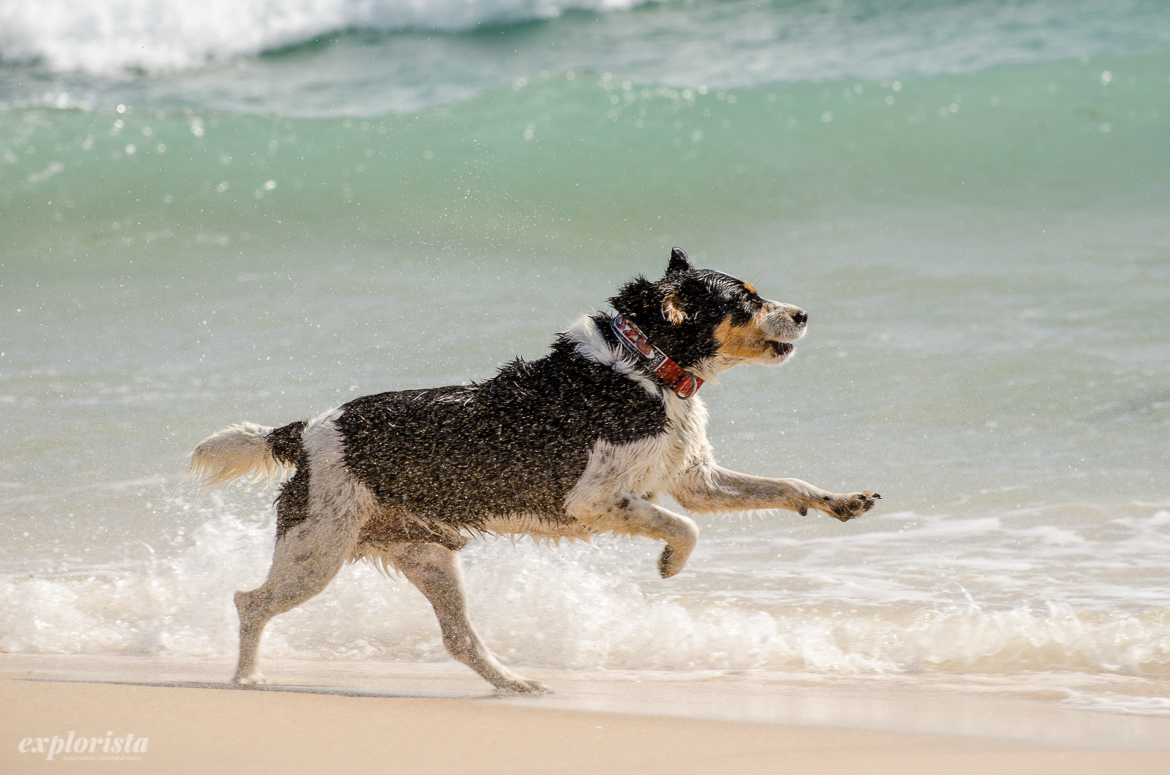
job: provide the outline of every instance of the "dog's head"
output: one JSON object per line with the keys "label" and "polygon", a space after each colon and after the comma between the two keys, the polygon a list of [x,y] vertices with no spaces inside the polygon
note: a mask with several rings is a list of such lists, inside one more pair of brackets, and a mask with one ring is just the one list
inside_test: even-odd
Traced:
{"label": "dog's head", "polygon": [[765,299],[759,295],[753,285],[721,272],[695,268],[681,249],[674,247],[665,276],[655,282],[639,277],[624,286],[610,302],[614,308],[634,322],[652,343],[683,367],[707,379],[740,364],[758,363],[776,365],[788,359],[794,351],[793,342],[805,334],[808,313],[798,307]]}

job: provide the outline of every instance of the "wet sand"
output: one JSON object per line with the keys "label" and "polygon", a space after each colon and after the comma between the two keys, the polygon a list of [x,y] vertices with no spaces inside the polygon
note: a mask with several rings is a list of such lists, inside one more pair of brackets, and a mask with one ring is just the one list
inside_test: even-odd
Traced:
{"label": "wet sand", "polygon": [[[776,685],[723,677],[671,680],[668,676],[528,670],[529,675],[557,687],[552,697],[499,696],[461,665],[270,661],[264,668],[273,685],[241,689],[224,681],[231,668],[223,662],[123,657],[0,655],[0,771],[16,773],[60,770],[63,761],[71,772],[337,772],[355,770],[401,773],[840,773],[862,770],[871,773],[1145,773],[1170,771],[1170,720],[1064,709],[1049,702],[890,687]],[[118,755],[108,751],[127,735],[146,740],[146,749]],[[94,752],[61,751],[70,734],[96,740]]]}

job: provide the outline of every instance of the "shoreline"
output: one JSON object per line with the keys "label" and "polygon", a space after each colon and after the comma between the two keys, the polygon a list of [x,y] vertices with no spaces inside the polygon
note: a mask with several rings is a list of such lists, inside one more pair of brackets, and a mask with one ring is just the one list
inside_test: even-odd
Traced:
{"label": "shoreline", "polygon": [[[84,771],[202,772],[211,766],[226,773],[275,771],[316,772],[363,766],[406,773],[690,772],[701,773],[840,772],[860,767],[875,773],[1078,772],[1139,773],[1170,769],[1170,719],[1117,715],[1063,708],[1041,701],[891,687],[807,686],[725,678],[674,680],[658,675],[580,673],[531,669],[532,677],[554,684],[559,694],[535,697],[498,695],[462,665],[271,660],[266,673],[279,682],[262,687],[239,687],[225,682],[230,666],[222,660],[172,660],[142,657],[0,654],[0,691],[7,740],[0,741],[0,771],[37,772],[58,765],[43,753],[17,751],[23,739],[98,735],[98,749],[71,758]],[[147,738],[147,750],[118,758],[99,749],[106,737]]]}

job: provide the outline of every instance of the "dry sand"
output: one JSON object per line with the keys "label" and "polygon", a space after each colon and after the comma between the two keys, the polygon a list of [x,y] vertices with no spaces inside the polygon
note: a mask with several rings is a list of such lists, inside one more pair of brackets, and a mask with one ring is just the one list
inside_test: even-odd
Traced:
{"label": "dry sand", "polygon": [[[262,689],[241,689],[222,682],[229,667],[221,663],[108,657],[0,655],[0,772],[323,773],[360,771],[398,773],[841,773],[912,774],[1017,773],[1170,773],[1170,719],[1121,716],[1063,709],[1051,703],[935,692],[771,685],[729,679],[673,681],[665,677],[532,671],[532,676],[557,686],[558,695],[532,698],[497,696],[462,666],[274,661],[266,664],[266,674],[282,683]],[[129,734],[148,740],[146,751],[110,761],[104,753],[20,753],[19,746],[36,749],[38,738],[65,740],[70,733],[104,741]]]}

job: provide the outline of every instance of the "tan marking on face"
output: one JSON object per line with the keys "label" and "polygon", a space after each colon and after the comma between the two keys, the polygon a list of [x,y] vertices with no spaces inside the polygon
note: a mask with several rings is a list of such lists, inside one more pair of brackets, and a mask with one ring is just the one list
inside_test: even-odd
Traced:
{"label": "tan marking on face", "polygon": [[754,285],[748,282],[744,282],[743,285],[744,289],[750,294],[756,294],[756,289]]}
{"label": "tan marking on face", "polygon": [[760,324],[763,318],[762,311],[745,325],[733,325],[730,316],[723,321],[715,330],[715,337],[721,355],[749,359],[754,359],[765,355],[770,352],[770,346]]}

